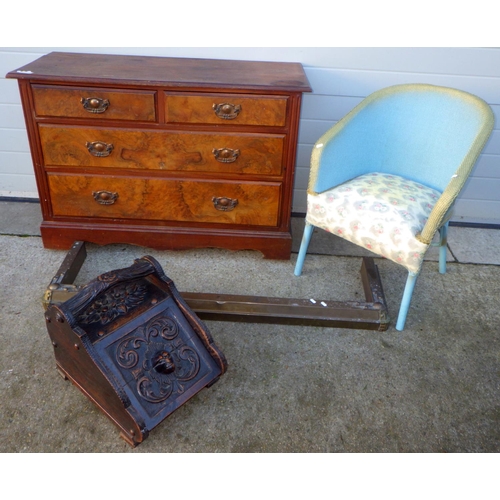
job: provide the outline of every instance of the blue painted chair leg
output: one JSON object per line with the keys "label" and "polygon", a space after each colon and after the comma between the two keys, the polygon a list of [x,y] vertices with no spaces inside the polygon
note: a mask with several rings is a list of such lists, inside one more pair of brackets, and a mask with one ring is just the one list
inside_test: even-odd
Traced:
{"label": "blue painted chair leg", "polygon": [[396,330],[403,331],[405,323],[411,300],[416,281],[418,274],[410,273],[409,272],[401,303],[398,317],[396,325]]}
{"label": "blue painted chair leg", "polygon": [[439,267],[439,271],[442,275],[446,273],[446,266],[447,244],[448,222],[442,226],[439,231],[440,232]]}
{"label": "blue painted chair leg", "polygon": [[311,239],[314,228],[314,226],[306,222],[299,252],[294,273],[297,277],[301,275],[302,269],[306,255],[307,250]]}

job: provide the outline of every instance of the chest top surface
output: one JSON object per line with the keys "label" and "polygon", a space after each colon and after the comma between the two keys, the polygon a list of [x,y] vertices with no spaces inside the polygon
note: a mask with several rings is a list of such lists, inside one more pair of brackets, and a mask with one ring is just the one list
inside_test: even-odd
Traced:
{"label": "chest top surface", "polygon": [[192,87],[209,87],[222,86],[229,88],[279,90],[293,92],[307,92],[311,90],[301,63],[245,61],[162,57],[56,52],[52,52],[22,67],[7,74],[7,78],[24,79],[42,81],[83,83],[88,82],[112,85],[122,84],[153,87],[168,86],[183,88]]}

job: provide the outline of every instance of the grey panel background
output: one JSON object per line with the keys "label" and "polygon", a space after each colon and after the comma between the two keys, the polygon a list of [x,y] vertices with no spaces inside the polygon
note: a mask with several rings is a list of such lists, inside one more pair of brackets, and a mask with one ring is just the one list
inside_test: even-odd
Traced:
{"label": "grey panel background", "polygon": [[188,57],[301,62],[313,89],[312,93],[304,95],[300,125],[293,207],[294,213],[304,213],[306,208],[306,191],[309,168],[309,160],[313,144],[324,132],[371,92],[387,86],[402,83],[427,83],[458,88],[480,96],[492,106],[496,119],[495,128],[462,194],[456,204],[454,221],[500,224],[500,48],[345,48],[281,47],[263,48],[240,47],[198,48],[194,47],[154,48],[145,47],[135,48],[97,48],[5,47],[0,49],[0,196],[36,198],[37,193],[22,110],[16,81],[4,79],[6,73],[32,61],[44,54],[55,50],[62,51],[180,57]]}

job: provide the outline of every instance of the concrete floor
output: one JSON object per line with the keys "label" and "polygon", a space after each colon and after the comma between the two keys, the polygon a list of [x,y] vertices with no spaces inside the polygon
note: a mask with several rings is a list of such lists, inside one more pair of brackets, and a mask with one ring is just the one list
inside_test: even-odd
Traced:
{"label": "concrete floor", "polygon": [[[115,426],[73,386],[56,374],[53,350],[46,331],[41,297],[67,252],[44,249],[39,235],[40,211],[37,203],[0,202],[1,339],[0,348],[0,452],[132,452],[487,452],[500,452],[500,329],[498,325],[500,286],[500,230],[450,227],[448,273],[438,274],[435,250],[430,251],[416,287],[405,331],[397,332],[392,324],[387,332],[329,328],[206,321],[208,328],[228,360],[229,370],[212,388],[204,389],[153,430],[146,441],[134,449],[121,440]],[[103,247],[88,244],[88,256],[76,282],[82,285],[106,271],[131,265],[134,259],[149,254],[155,257],[179,290],[344,300],[363,297],[359,273],[362,250],[323,232],[315,233],[301,278],[294,277],[293,272],[303,221],[297,218],[294,222],[294,252],[290,261],[265,261],[257,251],[234,252],[212,249],[170,252],[123,245]],[[402,267],[377,257],[390,314],[396,316],[406,274]]]}

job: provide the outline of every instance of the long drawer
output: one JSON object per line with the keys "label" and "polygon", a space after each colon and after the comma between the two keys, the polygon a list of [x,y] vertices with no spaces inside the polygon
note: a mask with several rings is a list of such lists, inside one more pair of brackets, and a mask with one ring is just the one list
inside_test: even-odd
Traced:
{"label": "long drawer", "polygon": [[221,126],[242,125],[255,125],[262,126],[283,127],[286,122],[287,98],[283,96],[259,96],[236,94],[204,94],[182,93],[165,93],[165,114],[167,123],[217,124]]}
{"label": "long drawer", "polygon": [[213,181],[164,179],[155,177],[143,178],[92,176],[48,173],[48,178],[53,214],[57,216],[87,217],[213,223],[254,225],[261,226],[276,226],[278,222],[281,188],[281,183]]}
{"label": "long drawer", "polygon": [[41,124],[39,128],[45,165],[49,167],[95,167],[176,171],[211,172],[268,175],[280,176],[282,172],[283,154],[285,136],[280,134],[239,134],[235,133],[219,134],[194,132],[139,130],[112,128],[63,127],[55,125]]}
{"label": "long drawer", "polygon": [[141,91],[113,90],[96,88],[32,85],[35,112],[38,117],[60,117],[98,119],[111,119],[152,122],[156,121],[155,98],[156,92],[150,91]]}

